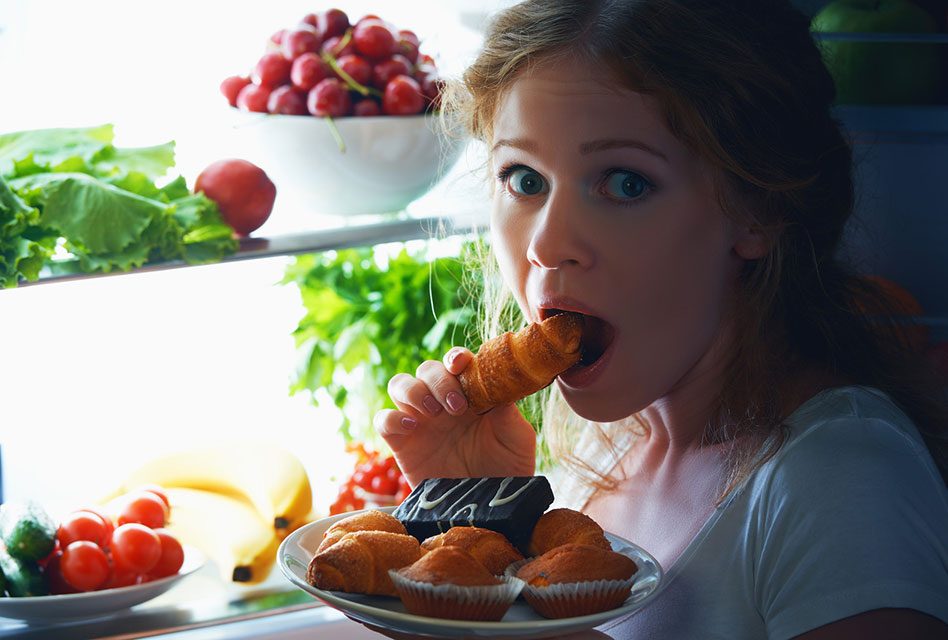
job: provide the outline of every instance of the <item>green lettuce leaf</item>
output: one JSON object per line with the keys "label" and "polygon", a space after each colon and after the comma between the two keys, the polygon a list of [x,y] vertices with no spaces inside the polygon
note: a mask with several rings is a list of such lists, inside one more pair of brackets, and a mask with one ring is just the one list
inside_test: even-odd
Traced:
{"label": "green lettuce leaf", "polygon": [[13,177],[15,162],[30,158],[29,165],[23,168],[34,168],[43,167],[45,171],[53,171],[65,163],[69,164],[68,170],[75,171],[76,157],[89,166],[104,148],[111,145],[114,135],[111,123],[92,128],[61,128],[33,130],[0,134],[0,176]]}

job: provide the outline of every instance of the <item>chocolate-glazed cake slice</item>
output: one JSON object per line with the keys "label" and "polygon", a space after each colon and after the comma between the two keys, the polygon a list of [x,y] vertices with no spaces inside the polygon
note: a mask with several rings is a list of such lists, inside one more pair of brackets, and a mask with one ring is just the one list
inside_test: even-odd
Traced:
{"label": "chocolate-glazed cake slice", "polygon": [[500,477],[441,479],[428,479],[419,484],[393,513],[405,526],[408,533],[423,541],[429,537],[446,531],[453,526],[465,525],[483,527],[501,533],[524,553],[537,520],[553,501],[553,494],[547,478],[541,476],[525,477]]}

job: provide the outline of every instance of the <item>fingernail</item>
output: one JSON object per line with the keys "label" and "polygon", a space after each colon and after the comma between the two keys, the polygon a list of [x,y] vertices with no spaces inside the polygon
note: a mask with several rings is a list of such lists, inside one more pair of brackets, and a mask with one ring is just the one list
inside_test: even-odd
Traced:
{"label": "fingernail", "polygon": [[446,398],[446,402],[450,410],[456,413],[461,413],[466,409],[467,405],[466,399],[459,393],[452,391],[447,394]]}
{"label": "fingernail", "polygon": [[408,417],[403,417],[401,420],[402,427],[406,429],[411,430],[416,428],[418,424],[416,420],[412,418]]}
{"label": "fingernail", "polygon": [[423,403],[424,406],[432,416],[438,415],[442,410],[443,408],[433,396],[429,395],[424,398]]}
{"label": "fingernail", "polygon": [[456,359],[458,358],[461,353],[460,349],[452,348],[447,355],[447,359],[449,364],[453,364]]}

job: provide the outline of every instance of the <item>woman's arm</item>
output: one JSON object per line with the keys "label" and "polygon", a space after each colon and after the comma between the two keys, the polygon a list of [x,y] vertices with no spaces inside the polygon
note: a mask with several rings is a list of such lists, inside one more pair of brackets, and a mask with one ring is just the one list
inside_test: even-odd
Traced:
{"label": "woman's arm", "polygon": [[948,639],[948,624],[934,617],[916,610],[901,608],[888,608],[868,611],[824,625],[796,637],[796,640],[888,640],[896,638],[941,639]]}

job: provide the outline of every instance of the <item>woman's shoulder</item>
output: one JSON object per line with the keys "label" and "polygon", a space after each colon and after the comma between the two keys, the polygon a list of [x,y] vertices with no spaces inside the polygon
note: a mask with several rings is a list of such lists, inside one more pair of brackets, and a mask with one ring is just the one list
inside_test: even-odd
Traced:
{"label": "woman's shoulder", "polygon": [[775,455],[761,467],[754,483],[756,490],[782,494],[833,490],[842,501],[854,499],[859,495],[871,495],[877,498],[914,491],[924,491],[948,507],[945,484],[918,431],[912,421],[887,394],[870,387],[847,386],[823,390],[804,403],[786,420],[787,430],[786,439]]}

